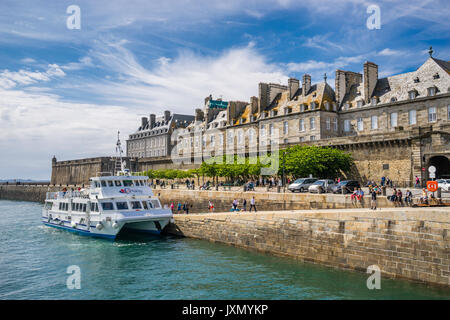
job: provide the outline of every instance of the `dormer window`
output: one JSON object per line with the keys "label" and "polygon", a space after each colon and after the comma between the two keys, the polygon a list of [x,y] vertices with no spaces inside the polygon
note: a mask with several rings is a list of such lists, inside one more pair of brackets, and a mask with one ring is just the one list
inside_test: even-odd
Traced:
{"label": "dormer window", "polygon": [[431,87],[427,88],[427,92],[428,96],[434,96],[436,93],[436,87],[432,86],[434,87]]}
{"label": "dormer window", "polygon": [[377,97],[372,97],[371,101],[371,105],[374,106],[376,105],[378,101]]}
{"label": "dormer window", "polygon": [[363,106],[363,100],[358,100],[357,103],[357,107],[360,108]]}
{"label": "dormer window", "polygon": [[414,83],[419,83],[420,81],[420,80],[417,76],[414,80]]}
{"label": "dormer window", "polygon": [[439,79],[440,77],[438,73],[436,73],[433,77],[433,79]]}
{"label": "dormer window", "polygon": [[350,107],[350,103],[346,102],[344,105],[344,110],[348,110]]}
{"label": "dormer window", "polygon": [[330,111],[330,104],[327,100],[324,104],[326,110],[329,111]]}
{"label": "dormer window", "polygon": [[261,119],[264,119],[266,117],[266,113],[264,111],[261,115]]}
{"label": "dormer window", "polygon": [[253,122],[254,121],[254,117],[252,114],[250,117],[250,122]]}
{"label": "dormer window", "polygon": [[409,99],[411,100],[415,99],[417,95],[417,91],[415,90],[411,90],[413,91],[409,91],[408,96],[409,94]]}
{"label": "dormer window", "polygon": [[304,104],[300,104],[300,112],[304,112],[305,110],[305,105]]}
{"label": "dormer window", "polygon": [[389,100],[392,102],[396,102],[397,100],[397,98],[395,97],[393,97]]}
{"label": "dormer window", "polygon": [[337,105],[334,101],[333,104],[333,111],[337,112]]}
{"label": "dormer window", "polygon": [[315,110],[316,107],[316,103],[315,102],[311,102],[310,107],[311,105],[311,110]]}

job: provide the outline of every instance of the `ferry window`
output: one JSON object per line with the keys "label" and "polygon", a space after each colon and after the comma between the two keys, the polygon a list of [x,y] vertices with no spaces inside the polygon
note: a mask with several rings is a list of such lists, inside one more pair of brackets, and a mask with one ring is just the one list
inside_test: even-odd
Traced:
{"label": "ferry window", "polygon": [[98,204],[99,203],[95,203],[95,212],[98,212],[99,211]]}
{"label": "ferry window", "polygon": [[64,203],[64,211],[68,211],[68,203]]}
{"label": "ferry window", "polygon": [[156,208],[160,208],[161,207],[159,201],[157,200],[150,200],[151,204],[152,202],[152,207],[158,209]]}
{"label": "ferry window", "polygon": [[71,210],[74,211],[75,209],[75,203],[72,203],[71,206]]}
{"label": "ferry window", "polygon": [[116,202],[116,206],[118,210],[128,210],[128,206],[127,202]]}
{"label": "ferry window", "polygon": [[62,210],[62,203],[59,203],[59,210]]}
{"label": "ferry window", "polygon": [[133,186],[133,181],[131,180],[124,180],[123,183],[125,187],[128,187]]}
{"label": "ferry window", "polygon": [[114,210],[113,203],[109,202],[106,202],[102,203],[102,209],[106,211],[107,210]]}
{"label": "ferry window", "polygon": [[140,201],[132,201],[131,203],[132,209],[142,209],[142,207]]}
{"label": "ferry window", "polygon": [[90,209],[91,211],[95,211],[95,204],[93,203],[90,204]]}
{"label": "ferry window", "polygon": [[101,186],[100,185],[98,181],[95,181],[94,183],[96,188],[97,186],[97,188]]}
{"label": "ferry window", "polygon": [[106,185],[106,181],[101,180],[103,181],[101,181],[101,186],[104,187],[108,186]]}
{"label": "ferry window", "polygon": [[82,207],[82,211],[85,212],[86,212],[86,204],[83,204]]}
{"label": "ferry window", "polygon": [[152,205],[151,201],[147,201],[147,202],[149,206],[149,208],[153,208],[153,203]]}
{"label": "ferry window", "polygon": [[148,210],[148,205],[146,201],[142,201],[142,203],[144,210]]}
{"label": "ferry window", "polygon": [[113,181],[108,181],[108,186],[110,187],[114,187],[114,185]]}
{"label": "ferry window", "polygon": [[117,180],[116,179],[115,184],[118,188],[119,187],[122,186],[121,181]]}

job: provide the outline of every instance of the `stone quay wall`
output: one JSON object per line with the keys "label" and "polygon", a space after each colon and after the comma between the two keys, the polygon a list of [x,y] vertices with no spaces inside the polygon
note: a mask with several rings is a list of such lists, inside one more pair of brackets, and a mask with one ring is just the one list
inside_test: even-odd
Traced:
{"label": "stone quay wall", "polygon": [[53,192],[60,191],[62,188],[54,186],[32,185],[0,185],[0,200],[9,200],[24,201],[45,202],[46,192]]}
{"label": "stone quay wall", "polygon": [[[254,195],[257,211],[282,210],[321,209],[355,208],[355,206],[352,202],[349,194],[345,195],[329,193],[325,194],[293,193],[289,191],[284,193],[270,192],[223,191],[221,186],[219,191],[196,190],[176,189],[155,189],[154,194],[160,198],[162,204],[169,204],[173,201],[176,209],[178,200],[182,203],[186,202],[191,205],[190,212],[207,212],[209,200],[213,203],[216,211],[227,211],[231,210],[233,199],[239,200],[239,208],[242,209],[243,198],[247,200],[247,211],[250,207],[250,200]],[[393,203],[382,196],[377,196],[377,203],[378,207],[394,207]],[[362,206],[366,208],[370,208],[370,195],[366,195],[364,200]],[[356,207],[362,207],[359,203]]]}
{"label": "stone quay wall", "polygon": [[223,243],[239,247],[335,267],[366,272],[369,266],[375,265],[380,268],[382,277],[407,279],[450,288],[450,208],[392,208],[379,210],[375,212],[363,209],[313,210],[274,212],[243,213],[179,214],[174,215],[174,223],[169,225],[165,231],[172,234]]}

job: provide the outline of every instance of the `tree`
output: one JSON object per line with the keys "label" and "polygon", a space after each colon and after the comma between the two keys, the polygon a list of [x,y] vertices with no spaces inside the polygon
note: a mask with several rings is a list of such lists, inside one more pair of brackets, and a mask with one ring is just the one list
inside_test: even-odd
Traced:
{"label": "tree", "polygon": [[[351,166],[353,162],[350,155],[340,150],[327,147],[311,146],[293,146],[293,147],[280,151],[280,160],[283,156],[283,151],[286,151],[285,160],[285,170],[286,174],[290,174],[296,177],[305,177],[311,175],[318,178],[335,178],[341,175],[342,172],[346,173],[350,171]],[[279,168],[279,174],[282,170],[282,167]]]}

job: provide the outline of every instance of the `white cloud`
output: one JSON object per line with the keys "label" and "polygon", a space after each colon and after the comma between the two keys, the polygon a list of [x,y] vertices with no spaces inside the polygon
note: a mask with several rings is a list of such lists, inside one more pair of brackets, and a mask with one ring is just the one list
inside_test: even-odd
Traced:
{"label": "white cloud", "polygon": [[65,75],[64,71],[56,64],[49,64],[46,71],[38,71],[20,70],[16,72],[12,72],[8,70],[0,71],[0,87],[7,88],[12,88],[17,86],[33,84],[39,82],[45,82],[49,81],[54,78],[60,77],[64,77]]}
{"label": "white cloud", "polygon": [[79,70],[84,68],[87,67],[93,66],[92,59],[89,57],[88,56],[80,58],[78,62],[74,62],[61,66],[62,69],[68,71]]}
{"label": "white cloud", "polygon": [[386,48],[377,53],[379,54],[377,55],[384,56],[393,56],[403,54],[403,51],[390,49],[391,48]]}

